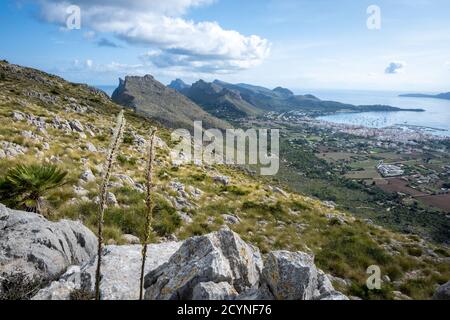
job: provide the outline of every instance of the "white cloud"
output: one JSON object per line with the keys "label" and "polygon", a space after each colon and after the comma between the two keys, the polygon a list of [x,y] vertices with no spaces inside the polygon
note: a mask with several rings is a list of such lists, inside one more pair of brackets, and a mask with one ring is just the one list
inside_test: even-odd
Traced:
{"label": "white cloud", "polygon": [[406,63],[399,61],[395,61],[393,62],[392,62],[386,67],[385,72],[387,74],[396,74],[401,72],[404,68],[406,64]]}
{"label": "white cloud", "polygon": [[81,6],[81,28],[87,27],[97,32],[104,33],[112,33],[120,39],[134,45],[143,45],[157,51],[156,55],[146,55],[142,57],[159,68],[177,68],[208,73],[224,73],[251,68],[262,63],[269,54],[270,45],[267,40],[255,35],[245,36],[236,31],[223,29],[218,23],[205,21],[197,22],[184,19],[183,15],[191,8],[212,3],[214,0],[167,0],[163,1],[155,0],[113,0],[108,2],[97,0],[71,0],[70,4],[64,0],[40,0],[43,18],[48,21],[64,25],[67,14],[65,9],[71,4]]}

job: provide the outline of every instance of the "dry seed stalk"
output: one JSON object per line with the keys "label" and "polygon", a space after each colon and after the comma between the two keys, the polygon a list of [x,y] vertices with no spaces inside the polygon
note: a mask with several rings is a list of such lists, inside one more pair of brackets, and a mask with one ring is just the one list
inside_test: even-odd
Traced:
{"label": "dry seed stalk", "polygon": [[140,284],[139,299],[142,300],[143,296],[143,287],[145,267],[146,258],[148,242],[150,237],[151,229],[152,215],[153,205],[152,201],[153,177],[153,166],[155,155],[155,137],[157,129],[153,128],[150,134],[149,146],[148,151],[148,160],[146,174],[146,215],[145,230],[143,242],[142,255],[142,261],[140,279]]}
{"label": "dry seed stalk", "polygon": [[122,110],[117,117],[116,126],[113,132],[113,135],[107,158],[104,167],[104,174],[100,192],[100,202],[98,216],[98,253],[96,274],[95,287],[95,299],[100,301],[100,291],[101,269],[101,264],[103,240],[103,232],[104,214],[107,200],[108,186],[114,164],[122,139],[126,122],[123,110]]}

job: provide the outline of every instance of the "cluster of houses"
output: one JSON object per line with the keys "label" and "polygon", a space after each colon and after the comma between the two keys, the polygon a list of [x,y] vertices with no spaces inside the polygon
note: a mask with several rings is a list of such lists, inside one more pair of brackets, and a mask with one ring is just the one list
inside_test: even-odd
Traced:
{"label": "cluster of houses", "polygon": [[384,164],[384,162],[383,161],[379,161],[381,162],[377,165],[377,169],[382,176],[385,177],[394,177],[401,176],[404,174],[404,170],[400,167],[395,165],[389,164]]}

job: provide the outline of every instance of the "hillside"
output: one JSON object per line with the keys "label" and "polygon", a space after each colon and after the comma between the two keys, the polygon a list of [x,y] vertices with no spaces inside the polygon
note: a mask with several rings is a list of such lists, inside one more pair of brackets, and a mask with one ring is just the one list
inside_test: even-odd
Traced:
{"label": "hillside", "polygon": [[425,98],[432,98],[439,99],[450,100],[450,92],[446,92],[448,93],[442,93],[434,95],[426,94],[416,94],[418,93],[410,94],[402,94],[398,96],[402,97],[406,97]]}
{"label": "hillside", "polygon": [[342,112],[388,111],[424,111],[420,109],[402,109],[394,107],[382,105],[376,105],[358,106],[332,101],[324,101],[312,95],[296,95],[289,89],[278,87],[272,90],[267,88],[246,84],[232,84],[217,80],[210,83],[200,80],[191,86],[184,84],[179,81],[173,81],[169,86],[177,90],[212,114],[225,119],[234,119],[238,117],[256,116],[268,112],[277,112],[298,111],[312,116]]}
{"label": "hillside", "polygon": [[261,110],[244,100],[241,96],[239,91],[232,89],[225,88],[218,83],[208,83],[202,80],[200,80],[192,85],[191,87],[183,89],[181,92],[194,102],[203,107],[204,110],[218,117],[226,118],[230,118],[232,119],[238,117],[252,116],[260,114]]}
{"label": "hillside", "polygon": [[[437,287],[450,279],[449,248],[426,242],[417,236],[397,233],[378,226],[370,221],[354,217],[314,198],[291,192],[286,187],[230,166],[207,166],[191,164],[173,164],[169,156],[171,143],[169,129],[154,121],[149,112],[144,116],[130,108],[126,110],[127,126],[112,180],[109,187],[108,207],[105,217],[104,237],[109,245],[122,245],[128,243],[130,238],[142,237],[144,226],[144,196],[145,141],[152,126],[159,126],[155,178],[156,187],[152,242],[161,243],[170,240],[182,240],[216,231],[227,225],[245,241],[258,247],[263,254],[276,250],[303,251],[314,255],[317,266],[329,275],[337,290],[355,299],[412,299],[431,298]],[[99,187],[102,171],[115,117],[121,108],[102,92],[84,85],[69,83],[60,78],[32,69],[13,65],[3,61],[0,65],[0,177],[18,164],[34,164],[51,163],[68,172],[66,184],[51,191],[44,199],[46,218],[55,221],[64,218],[80,221],[92,231],[96,228]],[[155,85],[162,94],[158,113],[163,112],[172,115],[173,111],[162,110],[165,105],[182,109],[188,99],[180,99],[172,90],[160,88],[158,83],[147,76],[142,85],[143,90]],[[368,290],[366,286],[366,269],[372,265],[378,265],[382,270],[383,281],[382,290]],[[122,92],[139,92],[141,87],[122,83]],[[160,115],[154,119],[172,126],[169,120]],[[184,113],[182,119],[176,118],[177,123],[188,122],[188,115]],[[5,204],[11,200],[5,197],[0,202]],[[127,79],[132,83],[139,83],[139,79]],[[168,96],[169,102],[165,104],[164,99]]]}
{"label": "hillside", "polygon": [[192,127],[194,121],[203,121],[204,128],[226,128],[230,126],[222,120],[218,119],[206,112],[197,105],[176,91],[168,88],[149,75],[143,77],[127,76],[124,80],[120,79],[119,85],[112,95],[112,100],[120,105],[131,108],[137,112],[156,120],[169,127],[174,128],[188,128]]}

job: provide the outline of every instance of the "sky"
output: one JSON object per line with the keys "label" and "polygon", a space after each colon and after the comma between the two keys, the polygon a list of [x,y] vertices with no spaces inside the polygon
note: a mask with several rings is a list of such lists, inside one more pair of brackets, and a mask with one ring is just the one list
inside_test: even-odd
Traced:
{"label": "sky", "polygon": [[445,0],[179,0],[35,0],[0,1],[0,58],[18,64],[33,67],[61,76],[70,81],[99,85],[117,85],[119,76],[151,74],[165,84],[178,77],[189,83],[202,79],[209,81],[217,79],[234,83],[248,83],[269,87],[283,86],[300,93],[310,89],[380,90],[433,92],[450,91],[450,1]]}

